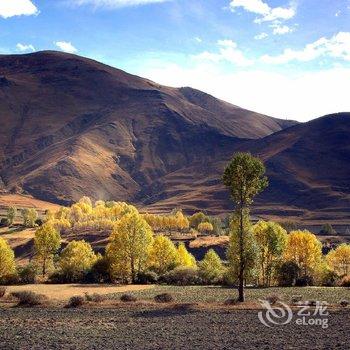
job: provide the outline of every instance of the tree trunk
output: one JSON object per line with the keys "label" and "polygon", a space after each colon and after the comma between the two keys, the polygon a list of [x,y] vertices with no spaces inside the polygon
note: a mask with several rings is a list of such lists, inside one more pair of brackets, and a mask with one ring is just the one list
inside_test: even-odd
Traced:
{"label": "tree trunk", "polygon": [[244,243],[243,230],[244,232],[243,215],[243,207],[241,204],[240,209],[240,236],[239,234],[240,240],[240,256],[239,277],[239,285],[238,290],[239,294],[238,301],[240,302],[245,302],[244,291]]}
{"label": "tree trunk", "polygon": [[43,269],[42,267],[43,274],[42,274],[44,278],[46,274],[46,258],[44,258],[43,261]]}

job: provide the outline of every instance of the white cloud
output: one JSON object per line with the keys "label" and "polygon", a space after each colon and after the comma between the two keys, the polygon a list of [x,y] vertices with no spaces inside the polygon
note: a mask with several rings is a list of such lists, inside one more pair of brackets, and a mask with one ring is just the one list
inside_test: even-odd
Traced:
{"label": "white cloud", "polygon": [[245,11],[251,12],[260,16],[260,17],[255,20],[256,23],[260,23],[268,21],[281,20],[287,20],[293,18],[296,14],[296,6],[294,2],[287,8],[283,7],[279,7],[271,8],[267,3],[262,0],[231,0],[230,5],[231,10],[242,7]]}
{"label": "white cloud", "polygon": [[311,61],[318,58],[325,56],[327,57],[338,58],[348,61],[350,61],[350,32],[340,32],[329,39],[323,37],[313,43],[306,45],[304,49],[300,50],[294,50],[289,48],[284,50],[283,54],[276,56],[264,55],[261,59],[264,63],[275,64],[284,64],[293,61],[299,61],[304,62]]}
{"label": "white cloud", "polygon": [[132,6],[145,5],[155,3],[161,3],[169,1],[173,1],[171,0],[73,0],[69,2],[74,4],[78,6],[87,5],[91,5],[95,7],[97,7],[112,8],[110,9],[116,8]]}
{"label": "white cloud", "polygon": [[39,11],[32,1],[28,0],[0,0],[0,17],[7,18],[14,17],[12,16],[31,15],[35,15],[39,14]]}
{"label": "white cloud", "polygon": [[273,28],[273,34],[276,35],[282,35],[293,32],[294,30],[295,29],[288,27],[290,26],[285,25],[281,25],[279,22],[275,22],[270,25],[271,28]]}
{"label": "white cloud", "polygon": [[30,51],[34,52],[35,50],[34,46],[30,44],[24,44],[18,43],[16,46],[17,50],[21,52],[26,52]]}
{"label": "white cloud", "polygon": [[65,52],[70,53],[76,53],[78,50],[73,46],[71,42],[59,41],[54,43],[58,48]]}
{"label": "white cloud", "polygon": [[263,32],[264,33],[261,33],[257,35],[254,36],[254,39],[257,40],[262,40],[268,37],[268,34]]}
{"label": "white cloud", "polygon": [[186,69],[175,63],[157,63],[150,66],[145,66],[135,73],[166,85],[175,87],[188,86],[204,91],[222,99],[244,108],[276,117],[294,119],[301,121],[306,121],[323,115],[341,111],[350,111],[350,100],[348,96],[348,83],[350,79],[350,69],[338,68],[314,72],[304,72],[295,76],[259,70],[235,72],[230,73],[220,69],[217,65],[204,63]]}
{"label": "white cloud", "polygon": [[199,37],[195,37],[194,40],[198,43],[202,43],[203,40]]}
{"label": "white cloud", "polygon": [[234,64],[238,66],[250,66],[255,62],[247,58],[246,58],[242,51],[238,49],[237,45],[234,41],[225,39],[227,40],[218,40],[219,51],[217,53],[213,52],[205,51],[197,55],[191,56],[195,59],[199,61],[209,61],[217,63],[222,62],[228,62]]}

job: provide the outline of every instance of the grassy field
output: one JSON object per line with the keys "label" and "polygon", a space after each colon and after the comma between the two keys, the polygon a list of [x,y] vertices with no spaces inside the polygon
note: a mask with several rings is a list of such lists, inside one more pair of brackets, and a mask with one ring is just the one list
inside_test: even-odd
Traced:
{"label": "grassy field", "polygon": [[[153,299],[155,295],[163,293],[171,293],[177,302],[184,303],[221,303],[230,298],[237,298],[237,290],[233,288],[222,287],[218,286],[165,286],[157,285],[154,288],[140,291],[133,292],[134,295],[143,300],[149,300]],[[350,288],[332,287],[299,287],[285,288],[277,287],[275,288],[262,288],[258,289],[248,288],[246,290],[246,297],[247,301],[257,301],[265,298],[272,294],[277,294],[285,302],[290,302],[293,296],[301,296],[304,301],[311,300],[325,301],[332,304],[337,304],[341,300],[346,299],[350,301]],[[115,293],[114,298],[120,298],[120,293]]]}
{"label": "grassy field", "polygon": [[[108,294],[111,299],[118,300],[123,293],[131,293],[137,297],[139,301],[152,301],[157,294],[166,293],[172,294],[176,303],[223,303],[228,299],[237,298],[237,290],[234,288],[215,286],[177,286],[155,285],[128,285],[122,286],[110,284],[101,285],[97,284],[35,284],[31,285],[11,286],[7,287],[7,292],[27,290],[46,295],[49,299],[65,301],[74,295],[83,295],[86,293]],[[246,298],[248,302],[257,302],[261,299],[264,299],[270,295],[277,294],[284,302],[289,303],[293,296],[301,296],[303,301],[312,300],[325,301],[331,304],[339,304],[340,301],[345,299],[350,301],[350,288],[332,287],[299,287],[286,288],[275,287],[271,288],[246,288]]]}

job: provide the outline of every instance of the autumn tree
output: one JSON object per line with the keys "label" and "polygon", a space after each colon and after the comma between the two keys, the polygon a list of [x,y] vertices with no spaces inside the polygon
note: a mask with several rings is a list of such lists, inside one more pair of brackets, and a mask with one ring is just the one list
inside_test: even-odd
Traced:
{"label": "autumn tree", "polygon": [[205,283],[211,283],[215,284],[222,280],[225,269],[221,260],[217,253],[213,249],[209,249],[205,255],[202,261],[199,262],[199,274]]}
{"label": "autumn tree", "polygon": [[4,239],[0,237],[0,283],[5,282],[7,278],[15,274],[16,270],[15,260],[15,256],[13,251],[9,245]]}
{"label": "autumn tree", "polygon": [[208,234],[213,231],[213,225],[211,223],[207,222],[203,222],[198,225],[198,231],[205,234]]}
{"label": "autumn tree", "polygon": [[14,206],[12,206],[8,208],[7,213],[7,217],[9,225],[9,226],[13,225],[15,219],[17,214],[17,208]]}
{"label": "autumn tree", "polygon": [[173,242],[168,238],[160,235],[155,238],[149,252],[148,264],[150,268],[156,271],[157,273],[162,274],[176,267],[179,263],[178,253],[176,248]]}
{"label": "autumn tree", "polygon": [[284,255],[284,261],[292,261],[296,263],[300,269],[301,275],[306,276],[312,276],[318,267],[322,260],[322,245],[315,235],[310,232],[306,230],[303,231],[299,230],[297,231],[293,231],[288,235],[287,244]]}
{"label": "autumn tree", "polygon": [[271,286],[271,279],[279,262],[281,261],[284,251],[286,247],[288,237],[287,233],[279,224],[272,222],[259,221],[255,226],[254,224],[253,230],[259,249],[259,256],[258,256],[260,271],[259,281],[261,285],[266,286]]}
{"label": "autumn tree", "polygon": [[41,265],[42,269],[42,275],[45,276],[49,265],[52,264],[53,257],[56,253],[60,247],[61,242],[61,238],[59,232],[55,229],[51,223],[47,222],[47,223],[43,224],[40,228],[36,230],[34,240],[35,252],[36,258]]}
{"label": "autumn tree", "polygon": [[[229,230],[230,234],[229,245],[227,251],[227,258],[229,265],[229,272],[235,283],[240,283],[241,278],[244,286],[244,282],[255,279],[257,268],[257,261],[259,250],[253,230],[248,211],[246,209],[243,213],[243,223],[241,223],[241,218],[240,213],[236,212],[231,219]],[[243,225],[244,241],[241,240],[241,233],[242,227]],[[241,245],[243,241],[243,248]]]}
{"label": "autumn tree", "polygon": [[326,256],[326,260],[330,268],[334,271],[340,276],[349,275],[350,273],[350,244],[340,244],[335,250],[331,250]]}
{"label": "autumn tree", "polygon": [[265,172],[265,168],[262,161],[248,153],[237,153],[233,158],[226,168],[223,175],[223,184],[228,187],[231,197],[235,204],[236,217],[239,221],[238,230],[238,245],[239,277],[238,275],[239,284],[238,288],[239,294],[238,300],[243,303],[244,299],[244,278],[246,265],[245,264],[245,249],[250,249],[245,242],[245,237],[248,233],[244,231],[245,226],[244,222],[245,220],[244,216],[247,215],[247,212],[253,201],[254,197],[265,189],[268,185],[267,178],[264,176]]}
{"label": "autumn tree", "polygon": [[207,216],[202,212],[197,212],[190,216],[189,219],[189,223],[191,228],[197,229],[199,224],[204,222],[208,222],[209,220],[208,216]]}
{"label": "autumn tree", "polygon": [[111,273],[113,277],[127,279],[131,278],[132,282],[136,282],[137,274],[145,269],[148,258],[149,251],[153,241],[153,233],[151,228],[139,213],[133,212],[123,216],[116,225],[110,237],[110,242],[107,247],[107,255],[111,263]]}
{"label": "autumn tree", "polygon": [[34,208],[29,208],[31,209],[23,209],[22,211],[23,225],[26,227],[35,227],[35,221],[36,221],[38,217],[38,213],[37,212]]}
{"label": "autumn tree", "polygon": [[179,266],[184,267],[196,267],[196,261],[193,255],[188,252],[184,244],[184,243],[181,242],[178,246],[177,250],[178,254]]}
{"label": "autumn tree", "polygon": [[61,252],[59,260],[59,266],[62,274],[66,281],[79,281],[83,277],[84,273],[88,272],[97,260],[97,256],[92,249],[91,245],[83,240],[79,241],[73,241],[68,244],[65,249]]}

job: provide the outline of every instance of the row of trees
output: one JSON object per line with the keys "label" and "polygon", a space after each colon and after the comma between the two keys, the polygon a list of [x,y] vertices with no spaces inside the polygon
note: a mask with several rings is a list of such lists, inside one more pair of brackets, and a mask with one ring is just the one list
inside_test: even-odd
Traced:
{"label": "row of trees", "polygon": [[[232,218],[230,228],[230,241],[227,251],[227,260],[223,262],[213,250],[209,250],[202,261],[198,262],[187,250],[184,244],[175,245],[169,238],[161,235],[155,236],[150,226],[137,210],[129,208],[129,212],[122,216],[114,227],[104,256],[95,253],[90,244],[84,241],[72,241],[61,251],[61,236],[55,225],[55,219],[49,220],[36,230],[34,242],[35,248],[35,258],[32,264],[43,275],[52,274],[64,281],[79,281],[90,271],[98,266],[103,268],[103,273],[113,281],[136,282],[141,274],[152,271],[160,276],[180,268],[189,268],[197,271],[203,283],[221,283],[225,281],[234,284],[239,283],[240,273],[240,220],[236,215]],[[293,285],[299,279],[306,278],[313,279],[316,283],[327,284],[330,279],[350,274],[350,245],[343,244],[323,257],[322,246],[315,235],[307,231],[294,231],[289,234],[277,223],[261,221],[252,226],[246,211],[243,218],[245,236],[243,250],[244,272],[243,278],[245,283],[263,286],[280,285]],[[13,251],[4,239],[0,239],[0,282],[16,274],[16,269]]]}
{"label": "row of trees", "polygon": [[[40,219],[38,218],[38,214],[36,210],[33,208],[26,208],[19,211],[22,218],[22,222],[23,226],[30,228],[37,226],[41,223]],[[10,206],[7,211],[6,218],[2,218],[1,221],[2,226],[11,226],[13,225],[15,220],[18,215],[18,209],[14,206]]]}

